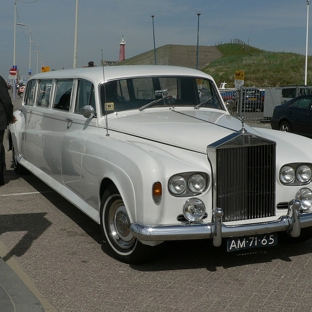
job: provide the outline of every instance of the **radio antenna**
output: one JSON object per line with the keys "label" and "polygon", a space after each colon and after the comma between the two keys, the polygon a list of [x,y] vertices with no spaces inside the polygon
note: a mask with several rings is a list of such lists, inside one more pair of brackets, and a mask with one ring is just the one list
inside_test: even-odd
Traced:
{"label": "radio antenna", "polygon": [[104,106],[105,114],[106,132],[106,136],[109,136],[108,129],[108,119],[106,99],[106,88],[105,77],[104,64],[103,53],[103,49],[101,49],[102,59],[102,63],[101,61],[102,65],[103,77],[104,86],[103,84],[104,92],[104,104],[103,102]]}

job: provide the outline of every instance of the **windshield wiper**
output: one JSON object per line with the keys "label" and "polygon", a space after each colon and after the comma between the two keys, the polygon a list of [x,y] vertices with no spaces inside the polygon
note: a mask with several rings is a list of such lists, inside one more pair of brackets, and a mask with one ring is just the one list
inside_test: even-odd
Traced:
{"label": "windshield wiper", "polygon": [[215,95],[212,96],[203,102],[198,104],[198,105],[195,106],[195,109],[197,109],[207,104],[211,99],[215,97]]}
{"label": "windshield wiper", "polygon": [[[170,98],[170,96],[167,90],[156,90],[155,92],[155,96],[157,96],[161,95],[161,98],[155,100],[150,102],[139,108],[139,111],[143,111],[144,109],[149,107],[163,100],[164,102],[169,96]],[[164,103],[165,105],[165,102]]]}

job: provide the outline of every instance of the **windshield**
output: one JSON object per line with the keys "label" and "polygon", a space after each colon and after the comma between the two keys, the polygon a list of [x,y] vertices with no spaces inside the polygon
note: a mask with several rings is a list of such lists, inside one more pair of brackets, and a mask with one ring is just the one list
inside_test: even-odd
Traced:
{"label": "windshield", "polygon": [[197,108],[202,107],[209,107],[224,110],[222,101],[218,95],[214,85],[212,81],[206,79],[191,77],[140,77],[138,78],[122,79],[107,82],[101,86],[101,92],[102,112],[104,115],[106,110],[108,113],[134,109],[144,109],[162,106],[178,107],[179,106],[189,106]]}

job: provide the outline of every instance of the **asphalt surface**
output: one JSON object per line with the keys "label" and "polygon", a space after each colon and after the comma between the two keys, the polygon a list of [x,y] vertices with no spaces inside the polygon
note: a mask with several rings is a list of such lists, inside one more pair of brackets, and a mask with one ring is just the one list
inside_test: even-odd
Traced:
{"label": "asphalt surface", "polygon": [[164,243],[155,260],[140,266],[124,264],[114,259],[102,238],[100,227],[76,208],[31,174],[17,176],[11,167],[11,152],[7,152],[6,157],[7,165],[6,184],[0,188],[0,311],[58,311],[62,312],[77,311],[95,312],[106,311],[114,312],[127,311],[173,311],[177,312],[196,311],[254,311],[312,311],[312,240],[295,244],[280,240],[277,247],[255,249],[242,252],[227,253],[225,246],[214,248],[208,240]]}

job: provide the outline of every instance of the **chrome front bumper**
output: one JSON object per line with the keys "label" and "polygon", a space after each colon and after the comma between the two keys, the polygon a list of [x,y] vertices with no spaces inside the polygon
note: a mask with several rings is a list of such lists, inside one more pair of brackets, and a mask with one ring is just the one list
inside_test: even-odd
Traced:
{"label": "chrome front bumper", "polygon": [[301,228],[304,228],[312,226],[312,213],[300,213],[299,211],[301,204],[299,200],[292,200],[289,204],[288,214],[275,221],[242,225],[229,226],[222,224],[222,218],[223,212],[221,208],[214,209],[213,214],[214,215],[213,222],[206,224],[186,223],[186,224],[162,226],[146,226],[136,223],[131,224],[130,230],[135,237],[143,241],[155,241],[178,240],[201,239],[213,239],[213,245],[217,247],[221,245],[223,239],[221,238],[247,236],[252,235],[273,233],[285,231],[292,237],[296,237],[300,236]]}

